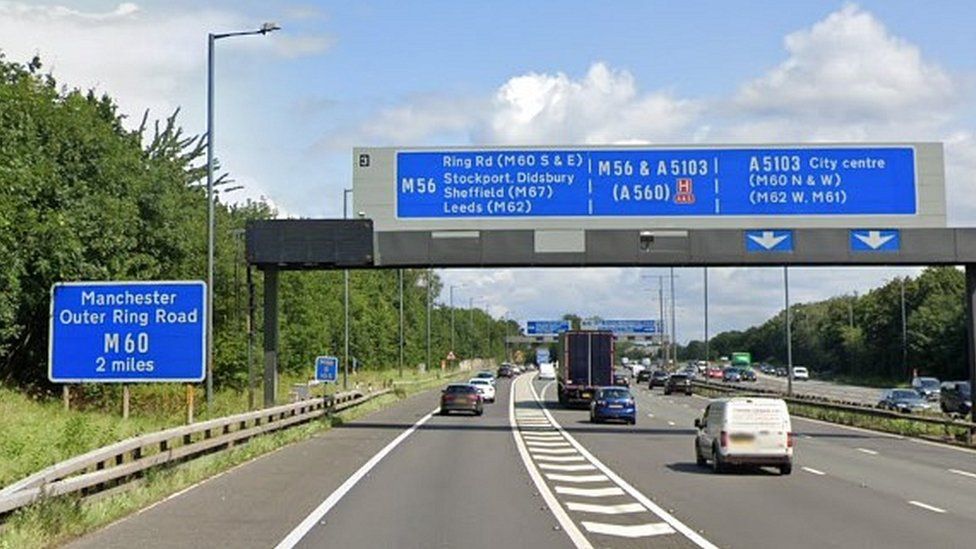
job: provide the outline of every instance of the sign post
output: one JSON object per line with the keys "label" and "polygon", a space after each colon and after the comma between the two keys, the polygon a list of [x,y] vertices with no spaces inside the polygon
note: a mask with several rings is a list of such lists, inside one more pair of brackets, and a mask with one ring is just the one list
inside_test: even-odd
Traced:
{"label": "sign post", "polygon": [[335,405],[335,395],[328,392],[328,384],[335,384],[338,380],[339,361],[337,357],[331,356],[320,356],[316,358],[315,367],[315,379],[327,385],[323,391],[324,404],[326,412],[324,417],[327,422],[331,423]]}

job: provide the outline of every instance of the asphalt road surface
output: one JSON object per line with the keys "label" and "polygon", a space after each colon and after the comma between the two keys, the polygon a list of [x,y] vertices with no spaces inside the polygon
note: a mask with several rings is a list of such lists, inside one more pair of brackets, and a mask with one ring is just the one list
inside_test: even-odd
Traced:
{"label": "asphalt road surface", "polygon": [[976,453],[794,418],[798,438],[794,474],[780,477],[774,470],[754,469],[718,476],[694,465],[692,424],[707,401],[697,397],[663,396],[660,389],[633,388],[639,409],[638,425],[590,424],[585,410],[562,410],[555,403],[555,384],[524,377],[498,381],[498,402],[487,405],[484,417],[430,415],[437,405],[437,392],[424,394],[239,467],[80,540],[73,547],[475,547],[675,547],[817,547],[973,547],[976,536]]}

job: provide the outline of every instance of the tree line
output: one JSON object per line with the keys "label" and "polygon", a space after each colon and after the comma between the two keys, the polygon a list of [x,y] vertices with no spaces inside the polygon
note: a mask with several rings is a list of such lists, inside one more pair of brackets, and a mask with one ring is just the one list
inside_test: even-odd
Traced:
{"label": "tree line", "polygon": [[[968,378],[964,303],[965,274],[955,267],[930,267],[916,277],[897,277],[863,295],[838,296],[812,303],[791,305],[793,364],[809,367],[822,375],[882,382],[904,382],[916,371],[921,375],[930,375],[944,379],[963,379]],[[742,331],[726,331],[709,339],[709,356],[713,360],[739,350],[750,352],[754,360],[780,364],[786,364],[785,309],[761,324]],[[679,349],[678,356],[683,360],[702,359],[705,353],[704,341],[696,340]],[[904,331],[902,311],[904,294]]]}
{"label": "tree line", "polygon": [[[204,184],[206,136],[187,135],[178,124],[178,112],[151,124],[148,111],[132,130],[110,96],[61,86],[36,57],[26,64],[8,61],[0,51],[0,258],[0,380],[7,384],[43,391],[53,389],[46,380],[50,289],[55,282],[111,280],[206,280],[207,196]],[[249,220],[273,218],[277,213],[264,202],[229,204],[217,197],[214,308],[215,384],[241,386],[247,381],[248,295],[243,230]],[[341,272],[286,272],[280,276],[280,370],[311,372],[315,355],[342,355],[344,346],[343,284]],[[350,353],[363,368],[390,368],[399,360],[398,272],[394,271],[351,271]],[[443,285],[437,276],[424,270],[404,270],[405,364],[412,368],[427,358],[427,283],[436,299]],[[456,354],[503,357],[505,335],[518,332],[516,323],[494,319],[483,310],[454,309]],[[431,313],[431,355],[435,366],[448,354],[452,340],[450,308],[437,303]],[[216,181],[217,190],[225,189],[232,180],[225,172]],[[255,295],[262,296],[261,273],[256,274]],[[258,327],[262,323],[260,305],[255,316]],[[257,350],[262,342],[257,328]]]}

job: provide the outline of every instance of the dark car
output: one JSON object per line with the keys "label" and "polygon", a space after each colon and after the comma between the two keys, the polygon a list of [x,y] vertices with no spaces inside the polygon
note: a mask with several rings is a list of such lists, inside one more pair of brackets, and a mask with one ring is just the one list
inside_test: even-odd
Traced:
{"label": "dark car", "polygon": [[742,377],[741,372],[738,368],[730,367],[724,370],[722,378],[723,382],[742,382]]}
{"label": "dark car", "polygon": [[628,387],[630,386],[630,379],[624,376],[618,375],[614,377],[613,383],[615,386]]}
{"label": "dark car", "polygon": [[691,377],[685,373],[677,373],[670,376],[664,386],[664,394],[668,395],[674,392],[682,392],[686,395],[691,395],[692,393]]}
{"label": "dark car", "polygon": [[972,393],[970,385],[968,381],[943,382],[940,393],[940,407],[944,413],[952,413],[965,415],[970,413],[972,406]]}
{"label": "dark car", "polygon": [[931,377],[916,377],[912,379],[911,386],[928,401],[940,401],[940,382],[937,378]]}
{"label": "dark car", "polygon": [[665,383],[670,376],[670,375],[666,370],[658,369],[651,373],[649,381],[649,388],[652,389],[657,386],[664,386]]}
{"label": "dark car", "polygon": [[775,375],[776,369],[775,367],[769,364],[761,364],[760,369],[761,372],[768,375]]}
{"label": "dark car", "polygon": [[636,404],[628,389],[617,387],[604,387],[597,390],[591,403],[590,412],[590,421],[596,423],[611,419],[618,420],[623,420],[632,425],[636,423]]}
{"label": "dark car", "polygon": [[515,373],[512,367],[502,365],[497,371],[497,377],[500,378],[504,377],[509,378],[514,377]]}
{"label": "dark car", "polygon": [[480,416],[483,412],[483,399],[480,392],[475,386],[467,384],[450,384],[442,392],[441,396],[440,413],[447,416],[451,411],[468,411]]}
{"label": "dark car", "polygon": [[889,389],[884,391],[878,404],[878,407],[900,412],[905,413],[919,412],[929,410],[932,406],[918,392],[912,389]]}
{"label": "dark car", "polygon": [[788,372],[786,368],[784,367],[777,367],[774,371],[774,375],[778,377],[786,377],[788,376]]}
{"label": "dark car", "polygon": [[757,375],[753,369],[749,368],[740,369],[740,374],[742,381],[755,382],[758,380]]}
{"label": "dark car", "polygon": [[649,382],[651,377],[652,371],[651,373],[650,369],[644,368],[637,373],[636,379],[636,383]]}

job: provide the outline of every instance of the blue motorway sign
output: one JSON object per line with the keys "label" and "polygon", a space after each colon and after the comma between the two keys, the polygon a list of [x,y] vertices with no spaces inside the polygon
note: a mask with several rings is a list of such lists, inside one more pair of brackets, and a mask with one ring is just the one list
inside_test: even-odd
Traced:
{"label": "blue motorway sign", "polygon": [[321,356],[316,358],[315,367],[315,379],[319,381],[332,382],[336,382],[338,379],[338,367],[339,361],[337,357],[329,356]]}
{"label": "blue motorway sign", "polygon": [[746,252],[793,252],[793,230],[750,230],[744,232]]}
{"label": "blue motorway sign", "polygon": [[193,281],[153,282],[76,282],[55,284],[52,288],[49,348],[49,379],[53,382],[195,382],[204,380],[206,355],[206,287],[203,282]]}
{"label": "blue motorway sign", "polygon": [[548,348],[538,348],[536,351],[536,363],[538,364],[549,363],[551,360],[550,353]]}
{"label": "blue motorway sign", "polygon": [[396,159],[396,216],[401,219],[565,217],[672,216],[720,217],[725,216],[800,216],[915,215],[918,207],[915,149],[911,146],[865,147],[756,148],[573,150],[398,151]]}
{"label": "blue motorway sign", "polygon": [[900,231],[895,229],[869,230],[850,230],[850,247],[852,252],[897,252],[900,248]]}
{"label": "blue motorway sign", "polygon": [[655,334],[660,333],[659,327],[656,320],[649,319],[645,320],[586,320],[582,321],[581,326],[584,330],[589,330],[610,331],[616,334]]}
{"label": "blue motorway sign", "polygon": [[527,326],[526,331],[527,335],[534,335],[557,334],[570,330],[570,322],[565,320],[537,320],[535,321],[527,321]]}

